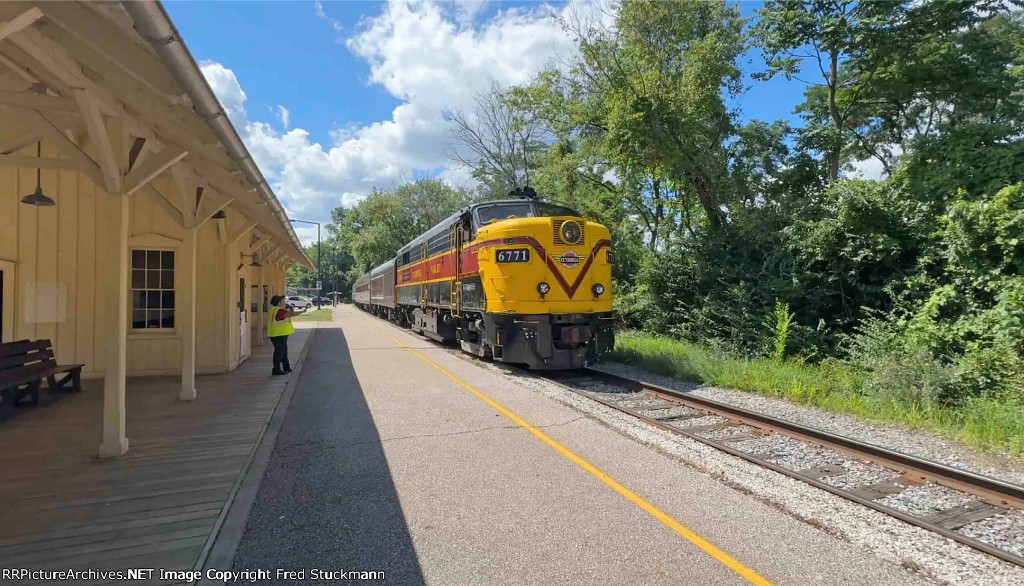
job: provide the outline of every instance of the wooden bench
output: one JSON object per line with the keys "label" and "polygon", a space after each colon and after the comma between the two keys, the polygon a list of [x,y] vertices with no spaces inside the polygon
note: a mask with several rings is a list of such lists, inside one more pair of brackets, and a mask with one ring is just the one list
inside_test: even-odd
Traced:
{"label": "wooden bench", "polygon": [[[51,342],[46,338],[41,340],[23,340],[0,344],[0,389],[5,399],[9,399],[15,406],[19,406],[22,398],[26,395],[32,395],[31,405],[38,404],[40,387],[43,379],[47,380],[48,386],[51,390],[66,389],[76,392],[81,391],[81,370],[85,365],[60,365],[56,362]],[[60,374],[65,375],[58,380]]]}

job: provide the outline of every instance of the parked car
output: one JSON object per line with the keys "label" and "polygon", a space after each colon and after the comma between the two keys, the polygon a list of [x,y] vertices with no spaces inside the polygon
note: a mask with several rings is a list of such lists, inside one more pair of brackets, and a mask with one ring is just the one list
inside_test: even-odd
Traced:
{"label": "parked car", "polygon": [[311,309],[313,306],[313,302],[308,298],[301,296],[290,296],[286,298],[286,305],[288,308],[293,310],[298,309]]}

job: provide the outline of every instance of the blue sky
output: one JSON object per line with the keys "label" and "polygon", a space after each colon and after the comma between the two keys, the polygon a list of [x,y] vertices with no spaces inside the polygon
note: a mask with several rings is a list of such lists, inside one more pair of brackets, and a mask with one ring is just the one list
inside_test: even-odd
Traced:
{"label": "blue sky", "polygon": [[[447,130],[439,115],[444,108],[466,108],[474,93],[495,82],[503,86],[526,82],[555,56],[571,54],[571,44],[550,16],[566,8],[564,4],[531,2],[397,2],[168,2],[164,4],[278,195],[294,217],[326,221],[333,206],[350,205],[377,186],[390,186],[415,177],[439,175],[454,182],[466,181],[465,173],[449,168],[441,153]],[[746,119],[791,119],[794,106],[801,100],[804,84],[777,79],[766,83],[747,78],[748,91],[735,101]],[[755,49],[743,57],[741,64],[747,74],[765,67]],[[752,17],[759,3],[742,2],[743,16]]]}

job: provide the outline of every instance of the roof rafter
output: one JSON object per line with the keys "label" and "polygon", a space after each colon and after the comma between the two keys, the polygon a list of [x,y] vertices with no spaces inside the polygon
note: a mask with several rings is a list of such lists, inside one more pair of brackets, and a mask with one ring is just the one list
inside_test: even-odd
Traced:
{"label": "roof rafter", "polygon": [[151,155],[144,161],[131,170],[125,178],[124,183],[124,190],[126,194],[130,194],[162,173],[176,163],[182,160],[188,153],[183,149],[171,146]]}

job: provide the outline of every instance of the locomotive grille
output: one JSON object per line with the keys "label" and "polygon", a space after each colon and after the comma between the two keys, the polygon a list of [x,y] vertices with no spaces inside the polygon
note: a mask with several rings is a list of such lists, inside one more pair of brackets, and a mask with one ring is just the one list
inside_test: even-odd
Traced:
{"label": "locomotive grille", "polygon": [[576,222],[580,229],[580,238],[578,242],[573,244],[570,244],[564,241],[561,234],[562,225],[569,220],[561,219],[556,219],[552,221],[553,233],[553,241],[555,245],[563,246],[567,246],[571,245],[576,246],[583,246],[585,243],[585,233],[584,224],[581,222]]}

